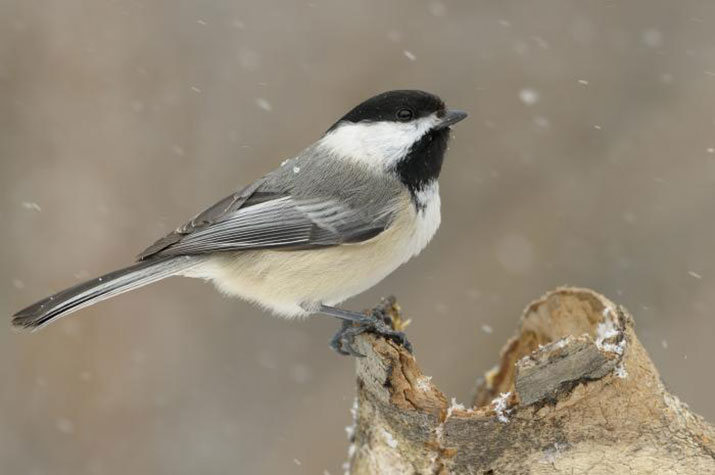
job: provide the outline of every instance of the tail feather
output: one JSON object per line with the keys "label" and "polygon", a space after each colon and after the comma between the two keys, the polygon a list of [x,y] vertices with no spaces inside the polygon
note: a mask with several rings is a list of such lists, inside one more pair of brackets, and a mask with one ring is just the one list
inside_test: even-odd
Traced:
{"label": "tail feather", "polygon": [[100,277],[78,284],[39,301],[16,313],[12,319],[12,324],[18,327],[34,329],[38,329],[62,317],[80,309],[117,295],[143,286],[171,276],[196,265],[197,259],[190,257],[182,257],[159,259],[140,262],[136,264],[104,275]]}

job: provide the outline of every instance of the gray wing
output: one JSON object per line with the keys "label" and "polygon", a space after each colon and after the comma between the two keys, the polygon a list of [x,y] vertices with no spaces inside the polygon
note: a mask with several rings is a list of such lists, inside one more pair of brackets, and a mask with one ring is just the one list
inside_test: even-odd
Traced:
{"label": "gray wing", "polygon": [[216,222],[220,221],[223,217],[239,210],[251,197],[264,180],[262,179],[225,198],[198,214],[188,222],[174,231],[159,239],[143,251],[137,257],[138,260],[143,260],[158,255],[162,251],[181,241],[187,235],[193,232],[207,227]]}
{"label": "gray wing", "polygon": [[225,251],[272,249],[295,250],[329,246],[366,240],[377,235],[389,226],[394,211],[392,206],[370,207],[365,208],[336,196],[328,196],[318,193],[314,196],[297,196],[289,191],[272,189],[265,178],[240,191],[227,197],[201,213],[186,224],[158,241],[139,255],[139,260],[161,256],[193,255]]}

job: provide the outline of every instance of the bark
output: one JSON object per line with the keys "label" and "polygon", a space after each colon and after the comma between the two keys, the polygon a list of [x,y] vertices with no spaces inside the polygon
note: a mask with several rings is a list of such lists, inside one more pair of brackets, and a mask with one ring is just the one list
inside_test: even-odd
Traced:
{"label": "bark", "polygon": [[[665,389],[657,371],[634,332],[634,320],[626,310],[591,290],[561,287],[530,304],[521,319],[517,334],[505,344],[497,367],[486,373],[476,391],[470,408],[451,402],[421,371],[414,357],[397,344],[371,335],[360,335],[357,349],[367,357],[357,359],[357,397],[347,466],[351,474],[613,474],[715,474],[715,429]],[[393,300],[385,304],[400,326],[399,309]]]}

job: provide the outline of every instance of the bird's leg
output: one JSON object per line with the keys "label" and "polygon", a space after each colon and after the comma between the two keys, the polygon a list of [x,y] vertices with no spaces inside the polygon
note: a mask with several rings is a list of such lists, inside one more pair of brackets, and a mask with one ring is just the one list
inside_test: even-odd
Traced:
{"label": "bird's leg", "polygon": [[412,352],[412,346],[403,332],[397,331],[392,328],[392,317],[382,308],[373,309],[369,315],[320,304],[314,311],[326,315],[342,320],[342,326],[332,339],[330,345],[334,350],[341,354],[362,357],[366,356],[357,351],[354,346],[356,336],[366,332],[372,333],[394,341]]}

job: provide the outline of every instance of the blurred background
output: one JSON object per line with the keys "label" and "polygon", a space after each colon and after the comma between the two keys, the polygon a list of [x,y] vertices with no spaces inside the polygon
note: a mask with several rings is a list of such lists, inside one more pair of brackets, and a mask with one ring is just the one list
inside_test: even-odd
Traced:
{"label": "blurred background", "polygon": [[[346,306],[357,309],[374,305],[382,295],[395,294],[413,323],[408,332],[421,365],[447,395],[466,402],[476,378],[492,366],[527,302],[561,283],[592,287],[629,308],[637,320],[637,330],[671,390],[709,420],[715,421],[712,336],[715,332],[715,3],[707,1],[378,1],[43,1],[1,0],[0,13],[0,313],[8,320],[13,312],[54,291],[131,262],[135,253],[203,208],[264,173],[313,142],[345,111],[375,93],[395,88],[420,88],[440,94],[449,105],[470,111],[470,119],[457,126],[441,179],[443,225],[425,253]],[[346,456],[345,426],[350,424],[354,390],[353,361],[330,352],[327,343],[339,324],[322,316],[305,322],[283,322],[241,301],[227,299],[199,280],[172,279],[97,305],[33,335],[0,331],[0,471],[5,474],[337,474]]]}

